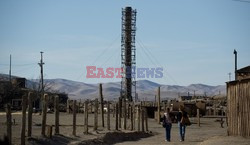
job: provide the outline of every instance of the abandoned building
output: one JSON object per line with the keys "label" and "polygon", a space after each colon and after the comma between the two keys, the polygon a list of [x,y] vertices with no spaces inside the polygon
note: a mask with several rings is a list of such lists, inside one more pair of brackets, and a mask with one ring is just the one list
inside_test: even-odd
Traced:
{"label": "abandoned building", "polygon": [[[28,88],[27,88],[26,84],[26,80],[25,78],[15,77],[11,79],[11,81],[5,78],[1,78],[0,81],[0,109],[4,109],[4,104],[9,103],[11,104],[13,110],[21,110],[22,106],[22,96],[28,94],[28,92],[32,92],[36,94],[34,94],[35,99],[34,97],[33,107],[35,108],[39,108],[40,100],[40,93],[39,91]],[[58,93],[48,92],[44,92],[49,95],[49,101],[48,106],[49,108],[53,108],[54,95],[58,95],[59,97],[60,106],[60,110],[65,111],[67,110],[65,109],[63,109],[67,102],[68,96],[67,94],[63,93]]]}
{"label": "abandoned building", "polygon": [[227,114],[228,118],[228,134],[231,135],[237,135],[245,137],[249,137],[250,135],[250,112],[249,114],[250,108],[250,66],[248,66],[243,68],[236,71],[236,80],[234,81],[227,82],[227,100],[228,104],[227,108],[228,110]]}

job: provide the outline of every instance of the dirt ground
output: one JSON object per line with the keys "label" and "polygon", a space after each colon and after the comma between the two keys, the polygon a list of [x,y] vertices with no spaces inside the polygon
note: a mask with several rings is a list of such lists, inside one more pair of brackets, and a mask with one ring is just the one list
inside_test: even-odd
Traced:
{"label": "dirt ground", "polygon": [[[73,145],[101,144],[106,145],[110,144],[119,145],[131,144],[142,145],[170,144],[175,145],[179,144],[190,145],[198,144],[203,145],[236,145],[240,144],[245,145],[250,145],[250,138],[237,137],[227,136],[227,128],[221,128],[220,123],[215,121],[217,119],[201,118],[201,127],[197,126],[195,118],[191,118],[191,122],[195,122],[191,126],[186,127],[186,137],[184,142],[180,142],[179,139],[178,127],[177,124],[173,124],[171,134],[171,142],[165,142],[165,132],[164,128],[160,125],[153,119],[149,119],[149,132],[145,133],[137,132],[126,130],[114,131],[115,125],[115,119],[111,114],[111,131],[109,131],[105,128],[99,127],[97,131],[93,131],[93,114],[89,114],[89,134],[84,136],[83,131],[83,122],[84,118],[83,114],[77,114],[77,130],[76,132],[77,136],[72,136],[72,121],[73,119],[72,114],[60,113],[60,135],[53,135],[52,139],[45,138],[40,136],[41,132],[41,115],[37,114],[33,114],[32,138],[27,138],[27,145],[37,145],[41,144],[52,145],[64,145],[68,144]],[[20,144],[21,120],[21,113],[13,113],[12,118],[16,121],[12,128],[13,136],[13,144]],[[5,123],[6,119],[5,113],[0,113],[0,138],[6,133],[6,127]],[[54,114],[48,114],[47,119],[47,125],[54,125]],[[130,128],[130,123],[127,124],[128,128]],[[99,125],[101,120],[99,117]],[[105,126],[106,124],[106,117],[105,119]]]}

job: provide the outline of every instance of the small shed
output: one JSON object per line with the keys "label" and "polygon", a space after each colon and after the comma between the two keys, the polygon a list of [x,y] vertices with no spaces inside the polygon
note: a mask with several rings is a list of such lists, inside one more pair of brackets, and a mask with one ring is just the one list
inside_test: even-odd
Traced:
{"label": "small shed", "polygon": [[227,104],[228,128],[228,134],[231,135],[241,136],[245,137],[249,137],[250,135],[250,80],[249,65],[248,67],[241,69],[237,71],[237,76],[238,74],[237,80],[229,82],[227,82]]}

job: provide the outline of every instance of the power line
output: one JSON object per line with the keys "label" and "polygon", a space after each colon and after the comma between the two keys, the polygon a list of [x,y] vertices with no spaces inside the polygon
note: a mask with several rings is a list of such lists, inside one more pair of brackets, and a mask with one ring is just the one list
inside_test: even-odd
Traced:
{"label": "power line", "polygon": [[[101,52],[98,56],[99,57],[95,57],[97,58],[89,65],[95,65],[95,64],[99,58],[100,59],[109,49],[111,49],[118,39],[120,35],[119,35],[114,39],[116,40],[112,41],[112,43]],[[80,77],[81,78],[85,73],[84,69],[85,70],[84,68],[83,73],[80,74],[77,78],[78,81]],[[86,79],[82,80],[84,81]],[[86,77],[82,77],[84,78]]]}
{"label": "power line", "polygon": [[250,3],[250,1],[246,0],[232,0],[234,1],[241,2]]}
{"label": "power line", "polygon": [[35,67],[33,66],[29,66],[27,67],[27,66],[20,69],[16,69],[18,70],[13,69],[11,70],[15,70],[13,72],[13,74],[19,73],[30,70],[31,69]]}
{"label": "power line", "polygon": [[97,58],[91,63],[94,65],[98,59],[102,57],[105,53],[106,52],[111,48],[112,48],[112,47],[118,39],[119,38],[119,34],[112,43],[101,52],[98,56],[99,57],[95,57]]}
{"label": "power line", "polygon": [[[32,63],[22,64],[13,64],[13,63],[10,65],[18,67],[19,66],[25,66],[36,65],[36,63]],[[0,64],[0,65],[5,66],[9,66],[9,64]]]}
{"label": "power line", "polygon": [[[154,58],[153,59],[156,63],[157,65],[157,63],[163,65],[160,63],[159,62],[149,50],[150,49],[146,49],[148,48],[144,46],[146,45],[142,45],[144,44],[138,39],[136,40],[138,40],[137,43],[143,48],[141,49],[145,49],[147,52],[146,56],[147,55],[150,59],[154,64],[154,65],[156,64],[152,61],[151,57]],[[167,72],[166,73],[170,78],[172,81],[178,85],[179,84],[166,70],[163,72]],[[163,77],[165,81],[166,80],[167,81],[165,77]],[[152,55],[150,56],[152,57],[148,56],[147,54]],[[163,66],[166,68],[167,68],[165,65]]]}

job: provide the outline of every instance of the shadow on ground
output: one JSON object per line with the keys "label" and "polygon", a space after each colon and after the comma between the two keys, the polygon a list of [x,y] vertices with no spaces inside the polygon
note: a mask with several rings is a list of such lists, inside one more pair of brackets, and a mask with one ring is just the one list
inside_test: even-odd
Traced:
{"label": "shadow on ground", "polygon": [[35,138],[31,138],[27,139],[28,143],[28,145],[45,145],[43,144],[50,145],[64,145],[73,143],[75,145],[97,145],[95,144],[102,145],[110,145],[126,141],[137,141],[141,139],[142,138],[146,138],[154,135],[152,133],[138,132],[109,132],[105,134],[98,137],[94,139],[90,139],[81,141],[77,141],[72,138],[61,135],[56,135],[51,138],[51,139],[43,137]]}
{"label": "shadow on ground", "polygon": [[61,135],[55,135],[50,139],[45,137],[33,138],[29,138],[27,139],[28,143],[28,145],[45,145],[43,144],[48,145],[63,145],[68,144],[72,141],[74,140],[72,138]]}
{"label": "shadow on ground", "polygon": [[127,132],[129,133],[121,132],[110,132],[108,133],[107,133],[103,136],[96,139],[86,140],[79,143],[78,145],[97,145],[95,144],[104,145],[110,145],[126,141],[137,141],[141,139],[142,138],[146,138],[154,135],[152,133],[138,132]]}

